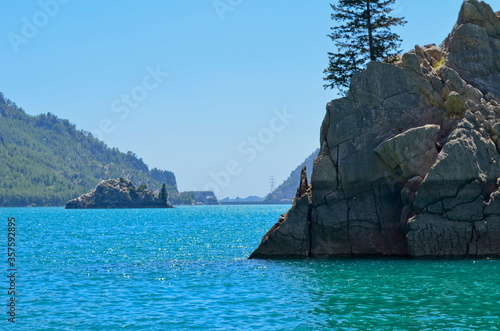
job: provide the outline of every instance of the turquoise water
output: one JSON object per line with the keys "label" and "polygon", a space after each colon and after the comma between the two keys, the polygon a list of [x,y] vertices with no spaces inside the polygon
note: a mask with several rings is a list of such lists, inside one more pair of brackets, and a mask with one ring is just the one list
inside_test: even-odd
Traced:
{"label": "turquoise water", "polygon": [[[492,260],[477,261],[346,260],[268,261],[246,259],[266,232],[289,206],[194,206],[163,210],[66,210],[59,208],[0,209],[5,234],[0,236],[0,251],[6,255],[7,239],[7,217],[17,217],[17,287],[16,325],[7,322],[8,280],[2,276],[2,329],[35,330],[185,330],[189,329],[210,330],[452,330],[500,330],[500,261]],[[1,259],[0,270],[7,275],[6,257]]]}

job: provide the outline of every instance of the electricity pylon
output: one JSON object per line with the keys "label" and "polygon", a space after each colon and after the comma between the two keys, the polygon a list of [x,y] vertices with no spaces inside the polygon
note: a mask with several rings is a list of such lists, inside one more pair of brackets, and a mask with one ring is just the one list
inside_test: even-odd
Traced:
{"label": "electricity pylon", "polygon": [[270,192],[273,192],[275,189],[276,180],[275,182],[275,176],[270,176],[269,181]]}

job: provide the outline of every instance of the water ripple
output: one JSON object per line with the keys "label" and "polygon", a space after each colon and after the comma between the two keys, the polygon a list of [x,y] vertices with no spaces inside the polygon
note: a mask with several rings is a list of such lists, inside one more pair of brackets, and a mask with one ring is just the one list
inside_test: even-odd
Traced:
{"label": "water ripple", "polygon": [[113,330],[121,328],[137,330],[366,330],[498,330],[500,326],[500,260],[469,261],[355,260],[262,261],[245,259],[259,243],[261,237],[287,206],[199,206],[162,210],[68,211],[60,208],[2,209],[2,216],[15,215],[19,220],[19,312],[17,330],[55,329],[60,330]]}

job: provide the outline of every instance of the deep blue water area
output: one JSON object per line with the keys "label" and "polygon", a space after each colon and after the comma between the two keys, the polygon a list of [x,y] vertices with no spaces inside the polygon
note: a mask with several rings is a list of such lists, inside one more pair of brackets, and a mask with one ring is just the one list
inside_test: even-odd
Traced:
{"label": "deep blue water area", "polygon": [[9,278],[2,277],[2,329],[39,330],[291,330],[500,330],[500,260],[426,260],[380,259],[279,261],[247,260],[248,255],[255,249],[266,232],[289,207],[285,205],[244,206],[193,206],[170,209],[70,210],[60,208],[0,208],[0,217],[4,234],[0,236],[1,272],[7,276],[7,221],[9,217],[16,217],[16,324],[8,322]]}

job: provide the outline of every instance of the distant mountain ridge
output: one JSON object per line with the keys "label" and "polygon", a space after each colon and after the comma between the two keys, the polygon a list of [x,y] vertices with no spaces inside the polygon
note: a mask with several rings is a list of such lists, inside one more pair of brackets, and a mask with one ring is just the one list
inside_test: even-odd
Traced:
{"label": "distant mountain ridge", "polygon": [[213,191],[186,191],[176,194],[170,195],[170,202],[174,205],[218,205],[220,204],[218,200]]}
{"label": "distant mountain ridge", "polygon": [[241,203],[250,202],[261,202],[265,199],[264,198],[256,196],[249,196],[245,198],[243,198],[237,197],[233,199],[231,199],[228,197],[225,198],[220,200],[221,203],[234,203],[243,202]]}
{"label": "distant mountain ridge", "polygon": [[62,206],[69,200],[75,198],[92,189],[102,180],[121,177],[129,179],[138,185],[145,184],[151,189],[157,190],[165,183],[169,193],[177,193],[177,185],[175,176],[172,172],[149,167],[132,152],[122,153],[116,148],[110,148],[87,132],[76,129],[75,125],[50,113],[34,116],[28,115],[13,102],[0,94],[0,206]]}
{"label": "distant mountain ridge", "polygon": [[296,194],[297,188],[299,186],[301,170],[303,166],[307,166],[307,176],[310,181],[312,172],[314,160],[319,152],[319,148],[310,155],[310,156],[305,159],[303,163],[298,166],[295,170],[293,170],[288,178],[272,192],[265,197],[264,202],[267,203],[291,203],[293,198]]}

